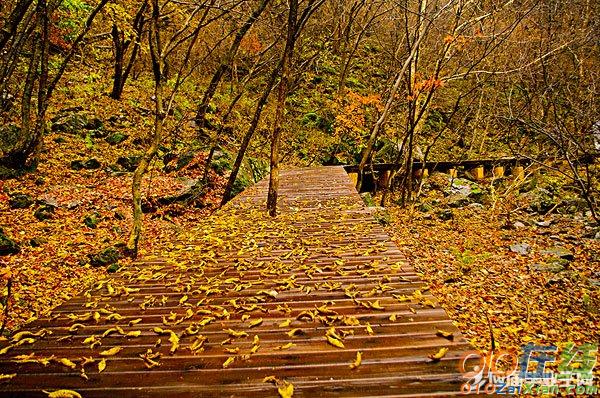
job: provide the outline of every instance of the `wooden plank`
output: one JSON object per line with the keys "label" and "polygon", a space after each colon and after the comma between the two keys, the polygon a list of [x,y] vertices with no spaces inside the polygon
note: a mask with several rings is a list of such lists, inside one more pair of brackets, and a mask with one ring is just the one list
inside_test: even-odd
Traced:
{"label": "wooden plank", "polygon": [[[461,356],[471,348],[388,236],[364,206],[342,166],[289,170],[281,175],[279,216],[273,220],[264,215],[266,180],[249,189],[205,223],[200,234],[165,244],[165,251],[142,259],[117,275],[54,309],[50,314],[26,326],[28,331],[49,333],[29,344],[12,347],[0,359],[0,368],[3,374],[17,373],[13,379],[0,383],[0,397],[44,397],[42,390],[73,389],[88,397],[278,396],[276,386],[262,380],[270,375],[295,384],[295,397],[440,396],[458,395],[463,381],[458,367]],[[148,370],[141,357],[149,351],[160,354],[160,366]],[[97,367],[102,352],[120,346],[120,353],[106,357],[106,369],[100,374]],[[331,328],[343,336],[343,348],[334,347],[325,339]],[[202,351],[192,352],[189,348],[196,338],[195,331],[206,339]],[[428,358],[442,346],[449,350],[440,362]],[[171,353],[170,330],[178,336],[180,348]],[[349,368],[359,350],[364,360],[357,369]],[[453,333],[451,341],[436,334],[439,329]],[[94,338],[102,344],[93,348],[84,340]],[[83,357],[95,361],[85,365],[85,379],[82,375]],[[224,369],[223,364],[232,356],[235,361]],[[246,332],[242,337],[232,337],[232,332]],[[121,335],[136,331],[135,338]],[[251,321],[262,319],[253,327]]]}

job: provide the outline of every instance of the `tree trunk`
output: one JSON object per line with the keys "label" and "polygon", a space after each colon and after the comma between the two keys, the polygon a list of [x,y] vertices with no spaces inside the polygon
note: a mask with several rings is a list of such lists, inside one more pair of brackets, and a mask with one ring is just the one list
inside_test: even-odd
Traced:
{"label": "tree trunk", "polygon": [[211,101],[215,94],[219,84],[228,67],[230,67],[238,51],[244,37],[265,9],[270,0],[261,0],[258,6],[238,31],[231,46],[224,59],[215,72],[204,94],[202,101],[198,107],[195,119],[197,126],[199,132],[205,127],[206,119],[206,114]]}
{"label": "tree trunk", "polygon": [[277,213],[276,208],[277,204],[279,181],[279,151],[282,127],[285,110],[285,106],[290,76],[291,63],[293,56],[297,30],[298,0],[289,0],[289,6],[287,36],[282,62],[282,75],[278,89],[278,94],[271,146],[270,173],[267,203],[267,209],[270,216],[275,217]]}
{"label": "tree trunk", "polygon": [[123,33],[116,24],[113,24],[111,33],[115,51],[114,71],[113,82],[113,86],[110,97],[117,100],[121,98],[124,85],[123,82],[125,42]]}
{"label": "tree trunk", "polygon": [[241,166],[245,153],[256,130],[262,114],[263,109],[267,102],[271,92],[275,84],[278,75],[281,69],[281,64],[275,67],[275,68],[271,74],[261,97],[258,103],[250,126],[243,139],[239,149],[231,172],[229,177],[221,203],[221,206],[225,205],[231,198],[232,190]]}
{"label": "tree trunk", "polygon": [[115,24],[112,31],[113,42],[115,47],[115,58],[113,86],[110,97],[117,100],[121,99],[125,85],[138,55],[140,46],[140,42],[145,22],[144,14],[148,4],[145,0],[137,12],[133,22],[133,29],[135,33],[135,37],[133,40],[133,46],[126,67],[125,62],[126,54],[132,43],[132,40],[125,40],[122,30]]}
{"label": "tree trunk", "polygon": [[12,11],[6,23],[0,30],[0,54],[4,49],[4,48],[10,39],[16,34],[18,27],[20,23],[23,19],[27,11],[33,2],[33,0],[25,0],[23,1],[18,1],[15,7]]}
{"label": "tree trunk", "polygon": [[134,173],[132,185],[133,209],[133,224],[127,246],[128,251],[135,257],[137,256],[140,236],[141,236],[143,217],[141,202],[141,185],[143,177],[149,165],[156,154],[161,140],[165,114],[163,106],[163,68],[161,56],[162,52],[158,25],[159,23],[160,11],[158,0],[153,0],[152,19],[149,36],[149,44],[154,77],[155,89],[155,113],[152,140],[150,145],[144,154],[139,164]]}
{"label": "tree trunk", "polygon": [[395,101],[398,90],[406,72],[418,50],[420,44],[425,35],[422,29],[413,44],[410,52],[403,64],[401,69],[396,78],[389,95],[382,113],[375,124],[368,139],[365,149],[363,152],[359,166],[357,188],[360,192],[365,167],[370,159],[373,147],[384,125],[387,121],[391,108]]}

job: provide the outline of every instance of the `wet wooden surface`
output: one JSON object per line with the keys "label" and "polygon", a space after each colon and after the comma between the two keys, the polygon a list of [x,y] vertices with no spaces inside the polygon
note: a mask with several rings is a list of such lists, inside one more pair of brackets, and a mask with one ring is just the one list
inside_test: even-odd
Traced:
{"label": "wet wooden surface", "polygon": [[[471,348],[444,312],[355,191],[343,167],[325,167],[282,172],[278,218],[272,219],[265,215],[266,180],[251,188],[193,230],[183,232],[179,241],[164,243],[164,251],[144,259],[55,309],[47,317],[36,320],[23,329],[38,335],[20,335],[9,344],[1,343],[0,374],[16,376],[0,382],[0,397],[45,397],[43,390],[73,389],[85,397],[167,397],[278,396],[277,385],[294,384],[294,397],[340,396],[458,396],[463,380],[458,369],[459,357]],[[439,361],[429,358],[443,347],[449,350]],[[362,355],[361,365],[351,368],[359,351]],[[342,343],[343,348],[332,345],[326,335]],[[441,337],[439,331],[452,333],[452,337]],[[98,372],[103,358],[107,367]]]}

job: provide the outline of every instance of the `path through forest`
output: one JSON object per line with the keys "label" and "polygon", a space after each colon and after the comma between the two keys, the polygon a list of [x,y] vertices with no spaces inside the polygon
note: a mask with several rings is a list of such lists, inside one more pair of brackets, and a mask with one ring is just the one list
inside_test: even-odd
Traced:
{"label": "path through forest", "polygon": [[459,359],[470,347],[391,240],[364,204],[341,166],[283,171],[281,178],[280,213],[274,220],[265,214],[266,180],[247,190],[226,207],[181,236],[177,242],[165,242],[161,252],[145,258],[52,311],[51,316],[33,322],[13,337],[9,345],[0,346],[1,397],[44,397],[43,390],[71,389],[86,397],[278,396],[347,396],[458,395],[463,381],[458,365]]}

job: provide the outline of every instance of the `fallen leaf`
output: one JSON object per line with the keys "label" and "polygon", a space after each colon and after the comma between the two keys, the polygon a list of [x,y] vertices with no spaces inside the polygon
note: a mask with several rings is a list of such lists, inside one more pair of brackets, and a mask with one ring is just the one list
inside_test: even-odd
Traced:
{"label": "fallen leaf", "polygon": [[361,364],[362,360],[362,354],[359,350],[356,355],[356,358],[353,363],[350,364],[350,368],[353,369],[357,368]]}
{"label": "fallen leaf", "polygon": [[294,386],[293,384],[286,381],[283,381],[278,387],[278,392],[281,398],[290,398],[293,396],[294,390]]}
{"label": "fallen leaf", "polygon": [[123,348],[119,346],[117,346],[110,349],[100,352],[100,355],[103,356],[112,356],[118,354]]}
{"label": "fallen leaf", "polygon": [[44,391],[43,392],[47,394],[48,398],[82,398],[81,394],[75,391],[71,390],[70,390],[60,389],[62,390],[57,390],[52,392]]}
{"label": "fallen leaf", "polygon": [[98,372],[101,373],[104,369],[105,371],[106,365],[106,359],[102,358],[98,364]]}
{"label": "fallen leaf", "polygon": [[448,351],[449,350],[448,347],[442,347],[434,354],[429,355],[428,357],[434,361],[438,361],[444,357]]}

